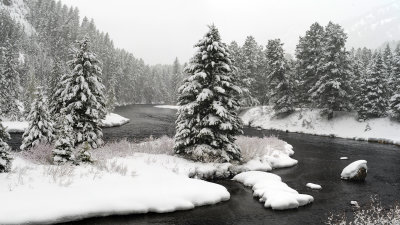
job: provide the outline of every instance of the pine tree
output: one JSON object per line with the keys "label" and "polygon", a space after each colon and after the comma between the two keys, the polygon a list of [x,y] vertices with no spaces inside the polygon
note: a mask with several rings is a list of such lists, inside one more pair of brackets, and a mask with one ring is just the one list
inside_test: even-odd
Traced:
{"label": "pine tree", "polygon": [[[7,172],[9,172],[11,168],[12,159],[8,152],[10,149],[10,148],[6,142],[6,141],[10,139],[10,137],[8,133],[5,129],[2,124],[1,116],[0,117],[0,173]],[[0,115],[1,115],[1,111],[0,110]]]}
{"label": "pine tree", "polygon": [[390,113],[392,117],[399,121],[400,121],[400,44],[396,47],[393,58],[392,71],[390,82],[390,88],[393,92],[392,97],[391,95],[389,106],[390,104]]}
{"label": "pine tree", "polygon": [[41,87],[38,87],[35,94],[35,99],[32,105],[27,119],[29,122],[29,126],[25,131],[23,135],[23,139],[22,144],[20,148],[22,150],[27,150],[32,148],[36,146],[40,143],[51,143],[54,138],[54,134],[53,125],[48,112],[48,107],[46,101],[46,99],[44,95]]}
{"label": "pine tree", "polygon": [[59,164],[70,162],[74,162],[75,159],[73,155],[74,144],[73,131],[71,125],[71,118],[67,116],[63,115],[61,115],[58,119],[57,125],[58,129],[57,136],[55,144],[55,147],[52,152],[53,154],[53,159],[54,163]]}
{"label": "pine tree", "polygon": [[349,57],[348,53],[345,48],[345,44],[347,37],[340,25],[329,22],[325,30],[323,52],[317,66],[317,74],[319,78],[315,85],[309,90],[311,97],[315,102],[315,105],[319,108],[323,108],[322,113],[330,119],[333,118],[334,111],[342,111],[351,109],[350,98],[352,92],[350,80],[351,78],[351,71]]}
{"label": "pine tree", "polygon": [[252,91],[255,89],[253,85],[254,85],[256,81],[249,72],[247,68],[246,67],[244,54],[241,47],[234,41],[229,45],[229,48],[231,52],[231,56],[233,64],[237,69],[238,84],[241,88],[242,89],[242,93],[240,101],[240,105],[245,106],[252,106],[256,105],[260,103],[256,97],[254,97]]}
{"label": "pine tree", "polygon": [[107,112],[111,113],[112,112],[113,112],[117,103],[116,92],[117,81],[116,80],[116,74],[114,73],[112,73],[109,82],[109,87],[107,93],[107,97],[106,106]]}
{"label": "pine tree", "polygon": [[61,112],[72,117],[72,126],[74,133],[74,147],[87,141],[92,148],[96,148],[103,144],[102,137],[101,120],[105,118],[106,113],[105,104],[105,99],[103,93],[104,87],[101,81],[101,70],[99,61],[96,59],[96,55],[89,50],[89,42],[88,37],[79,42],[80,48],[76,52],[73,60],[68,63],[72,72],[63,78],[62,84],[64,88],[61,92],[57,91],[56,93],[60,93],[59,99],[62,99],[63,105]]}
{"label": "pine tree", "polygon": [[284,57],[283,45],[280,41],[280,39],[276,39],[274,40],[269,40],[267,45],[266,52],[266,57],[268,69],[268,81],[271,88],[271,99],[274,104],[273,107],[277,116],[284,116],[289,114],[294,111],[294,89],[293,82],[290,76],[289,70],[289,66],[286,59]]}
{"label": "pine tree", "polygon": [[1,77],[0,78],[1,85],[0,94],[0,102],[1,108],[5,116],[13,120],[17,120],[20,116],[18,105],[18,101],[20,88],[19,83],[20,83],[20,79],[18,71],[16,69],[17,63],[15,57],[14,50],[14,46],[7,40],[4,48],[3,62],[4,62],[2,70],[0,73]]}
{"label": "pine tree", "polygon": [[295,52],[297,60],[298,60],[297,69],[300,79],[299,89],[300,95],[300,99],[299,99],[301,103],[310,104],[311,100],[309,92],[311,87],[313,87],[319,79],[320,74],[317,73],[319,62],[322,58],[324,42],[325,32],[324,27],[317,23],[312,24],[309,30],[307,31],[305,36],[300,38],[298,45],[296,47],[296,52]]}
{"label": "pine tree", "polygon": [[175,152],[186,156],[192,159],[202,161],[212,161],[225,162],[233,160],[241,160],[240,148],[235,143],[235,135],[242,133],[242,125],[237,113],[239,106],[238,100],[240,96],[241,90],[237,83],[237,78],[234,73],[235,69],[230,58],[230,53],[226,45],[222,43],[219,32],[215,26],[211,25],[208,32],[205,35],[195,46],[199,49],[190,62],[189,66],[185,68],[185,72],[189,75],[185,80],[183,85],[179,89],[179,100],[178,104],[180,107],[176,124],[177,131],[175,137]]}
{"label": "pine tree", "polygon": [[90,152],[91,147],[90,146],[88,143],[89,142],[84,142],[80,147],[80,149],[77,156],[77,162],[80,163],[90,163],[94,162],[94,161]]}
{"label": "pine tree", "polygon": [[181,66],[177,57],[176,57],[175,61],[174,61],[172,70],[170,86],[171,88],[171,103],[176,103],[178,96],[178,89],[182,82],[182,79]]}
{"label": "pine tree", "polygon": [[393,55],[390,47],[388,43],[382,53],[382,59],[386,69],[386,77],[384,77],[385,81],[386,79],[388,83],[387,94],[388,96],[386,97],[390,98],[393,94],[393,89],[389,88],[390,86],[390,80],[392,75],[393,59]]}
{"label": "pine tree", "polygon": [[382,117],[386,115],[386,111],[388,104],[386,96],[387,90],[385,79],[386,75],[386,69],[380,52],[376,52],[373,57],[373,59],[367,70],[366,79],[361,85],[361,89],[362,91],[359,97],[359,101],[360,107],[358,110],[358,115],[359,119],[363,120],[371,118]]}

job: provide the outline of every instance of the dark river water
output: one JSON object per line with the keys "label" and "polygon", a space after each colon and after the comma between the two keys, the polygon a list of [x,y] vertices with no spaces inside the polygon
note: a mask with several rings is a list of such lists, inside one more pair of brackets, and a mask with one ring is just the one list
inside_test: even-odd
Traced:
{"label": "dark river water", "polygon": [[[392,145],[387,145],[335,138],[323,137],[309,135],[245,128],[244,135],[260,137],[274,135],[294,146],[295,153],[293,157],[299,161],[298,165],[285,169],[274,170],[273,173],[281,176],[283,181],[301,193],[312,195],[315,200],[312,204],[295,210],[277,211],[266,209],[252,195],[252,190],[239,183],[228,180],[213,181],[226,187],[231,195],[231,200],[214,205],[199,207],[192,210],[161,214],[154,213],[139,215],[115,216],[92,218],[64,224],[110,224],[116,225],[121,224],[323,224],[331,212],[336,213],[352,213],[350,201],[355,200],[362,206],[369,204],[371,196],[377,195],[385,207],[400,201],[400,147]],[[105,141],[126,138],[137,141],[150,136],[158,137],[164,135],[174,135],[174,123],[176,110],[155,108],[151,105],[132,105],[117,108],[116,113],[131,119],[130,123],[121,127],[104,129]],[[366,181],[362,183],[347,182],[340,179],[340,174],[343,168],[351,162],[360,159],[368,160],[368,175]],[[304,185],[309,182],[316,183],[322,185],[323,189],[318,191],[309,189]],[[20,144],[19,134],[13,134],[10,144],[14,147]],[[339,160],[343,156],[347,156],[350,160]]]}

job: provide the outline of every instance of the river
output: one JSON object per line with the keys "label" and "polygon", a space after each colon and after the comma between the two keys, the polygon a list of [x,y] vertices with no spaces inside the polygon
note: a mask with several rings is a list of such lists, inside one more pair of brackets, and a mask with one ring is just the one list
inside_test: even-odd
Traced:
{"label": "river", "polygon": [[[391,205],[396,201],[400,201],[400,150],[398,146],[364,142],[337,138],[323,137],[310,135],[244,128],[244,134],[250,136],[256,136],[260,137],[274,135],[294,146],[295,153],[293,157],[299,161],[298,165],[291,168],[275,170],[272,172],[282,177],[284,182],[301,193],[312,195],[315,199],[314,203],[294,210],[276,211],[264,208],[252,195],[252,190],[234,181],[226,180],[213,181],[226,187],[231,194],[231,200],[210,206],[199,207],[192,210],[161,214],[152,213],[140,215],[112,216],[86,219],[64,224],[111,224],[115,225],[138,224],[323,224],[331,212],[345,212],[349,215],[353,210],[349,202],[353,200],[358,201],[360,205],[368,204],[371,196],[377,195],[385,207]],[[120,127],[104,129],[104,140],[109,141],[124,138],[139,141],[150,136],[157,137],[164,135],[172,136],[175,130],[174,123],[176,110],[156,108],[152,105],[131,105],[115,109],[117,113],[130,119],[130,123]],[[369,169],[366,181],[361,183],[346,182],[340,179],[340,173],[347,164],[358,159],[367,159]],[[322,185],[323,189],[318,191],[309,189],[304,185],[309,182]],[[20,143],[19,134],[13,134],[10,143],[14,148]],[[350,160],[339,160],[343,156],[347,156]]]}

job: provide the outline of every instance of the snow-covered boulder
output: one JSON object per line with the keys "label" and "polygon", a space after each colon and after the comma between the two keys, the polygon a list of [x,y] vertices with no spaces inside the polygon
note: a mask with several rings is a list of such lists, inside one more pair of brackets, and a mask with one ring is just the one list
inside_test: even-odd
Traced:
{"label": "snow-covered boulder", "polygon": [[367,161],[365,160],[358,160],[354,162],[348,165],[348,166],[344,168],[341,174],[341,179],[348,180],[361,181],[365,180],[365,179],[367,175]]}
{"label": "snow-covered boulder", "polygon": [[281,177],[272,173],[256,171],[251,171],[247,172],[244,172],[237,175],[233,178],[233,180],[240,182],[247,186],[252,186],[253,192],[254,190],[253,196],[259,197],[259,201],[264,203],[264,207],[269,208],[276,210],[283,210],[297,208],[313,202],[314,198],[310,195],[300,194],[295,190],[291,188],[285,183],[281,181]]}

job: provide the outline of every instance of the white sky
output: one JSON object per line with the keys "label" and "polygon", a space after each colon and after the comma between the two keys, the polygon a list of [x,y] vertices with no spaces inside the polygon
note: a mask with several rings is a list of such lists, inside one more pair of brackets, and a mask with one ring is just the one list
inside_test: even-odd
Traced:
{"label": "white sky", "polygon": [[235,39],[241,46],[248,35],[253,35],[259,44],[265,45],[270,38],[281,38],[288,52],[293,53],[299,35],[303,35],[306,30],[313,22],[317,21],[324,25],[330,20],[338,23],[361,15],[381,5],[386,4],[394,0],[201,0],[70,0],[61,0],[65,4],[79,7],[81,17],[86,16],[94,19],[97,26],[101,31],[108,32],[117,47],[126,49],[149,64],[171,64],[176,56],[182,62],[188,61],[194,52],[193,46],[204,34],[207,30],[207,25],[213,23],[219,28],[223,41],[228,44]]}

